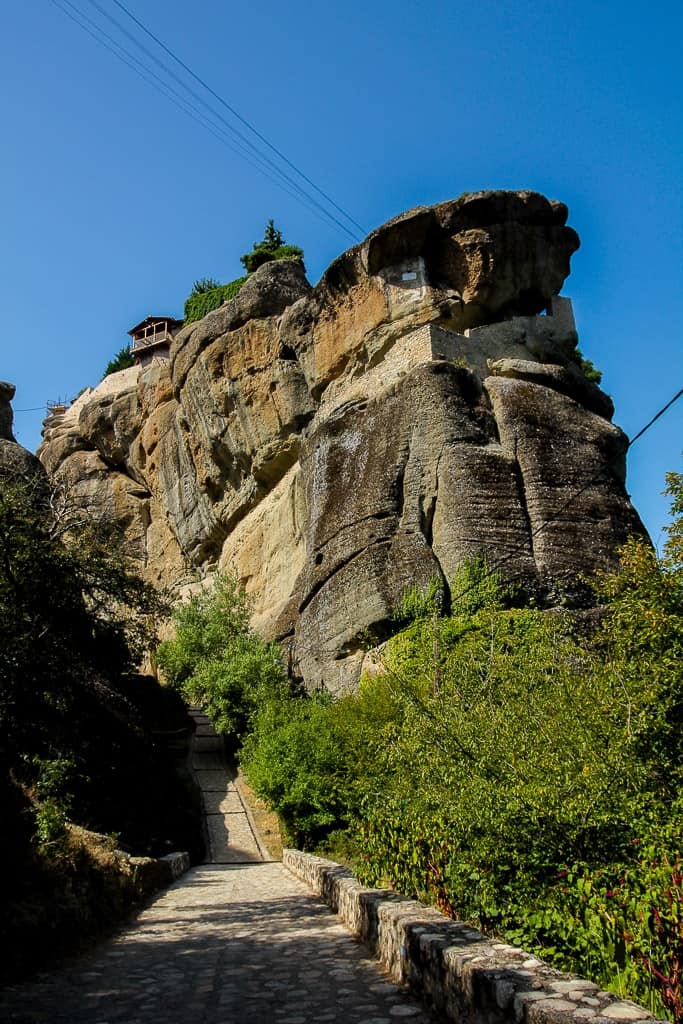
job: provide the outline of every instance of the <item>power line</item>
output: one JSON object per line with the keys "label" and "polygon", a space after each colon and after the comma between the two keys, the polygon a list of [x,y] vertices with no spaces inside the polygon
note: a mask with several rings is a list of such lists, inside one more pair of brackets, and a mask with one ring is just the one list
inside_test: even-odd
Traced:
{"label": "power line", "polygon": [[245,118],[221,96],[217,93],[139,20],[130,11],[120,0],[112,1],[189,74],[213,96],[273,152],[298,174],[322,196],[352,224],[360,231],[363,237],[367,231],[326,193],[266,138]]}
{"label": "power line", "polygon": [[[181,88],[181,93],[148,67],[142,67],[127,47],[109,34],[70,0],[51,0],[57,7],[113,54],[230,149],[312,212],[357,241],[357,234],[345,224],[302,185],[211,105],[205,98],[174,72],[164,60],[154,53],[95,0],[87,0],[102,16],[110,21],[118,31],[160,68],[164,75],[173,80]],[[256,137],[290,167],[336,210],[364,234],[364,229],[345,211],[275,147],[178,57],[125,7],[118,4],[127,16],[210,94],[214,97]],[[206,109],[208,115],[197,107],[195,103]],[[226,129],[232,137],[225,136]]]}
{"label": "power line", "polygon": [[[305,192],[295,183],[296,193],[285,183],[290,180],[274,165],[268,162],[251,143],[246,142],[255,152],[250,154],[239,142],[227,138],[221,126],[213,123],[202,111],[189,101],[176,89],[149,68],[143,68],[130,51],[99,25],[76,7],[70,0],[51,0],[57,7],[96,41],[130,68],[152,87],[162,94],[199,124],[206,128],[214,137],[294,198],[300,202],[316,215],[324,214],[331,224],[337,225],[337,220],[316,202],[317,211],[308,199]],[[224,120],[209,107],[201,97],[197,97],[213,116]],[[157,58],[143,48],[155,62],[160,63]],[[274,177],[272,171],[280,175],[283,180]],[[223,122],[233,131],[228,122]],[[181,80],[174,76],[184,88]],[[67,10],[64,4],[73,10]],[[191,95],[197,95],[190,90]]]}
{"label": "power line", "polygon": [[[204,98],[194,90],[161,59],[132,34],[110,13],[95,0],[87,1],[106,18],[127,38],[198,102],[209,110],[212,116],[217,119],[267,166],[306,198],[307,203],[315,207],[334,224],[356,241],[356,235],[333,214],[311,195],[299,183],[283,170],[266,154],[262,153],[255,144],[236,128],[221,114],[214,110]],[[143,29],[166,51],[170,53],[167,47],[141,25]],[[191,70],[187,69],[212,95],[216,95]],[[137,22],[130,12],[126,11],[133,20]],[[185,68],[182,61],[177,61]],[[345,212],[341,211],[349,219]]]}
{"label": "power line", "polygon": [[646,432],[683,394],[683,389],[681,389],[669,402],[658,411],[655,415],[629,442],[627,447],[630,447]]}

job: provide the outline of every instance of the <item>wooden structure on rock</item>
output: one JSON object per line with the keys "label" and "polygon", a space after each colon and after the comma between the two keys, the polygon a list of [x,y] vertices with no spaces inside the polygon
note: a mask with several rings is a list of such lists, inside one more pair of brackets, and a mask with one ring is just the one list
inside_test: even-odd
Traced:
{"label": "wooden structure on rock", "polygon": [[149,365],[153,361],[168,361],[170,343],[173,337],[182,326],[184,321],[168,316],[154,316],[150,315],[128,331],[131,341],[131,353],[136,363],[143,366]]}

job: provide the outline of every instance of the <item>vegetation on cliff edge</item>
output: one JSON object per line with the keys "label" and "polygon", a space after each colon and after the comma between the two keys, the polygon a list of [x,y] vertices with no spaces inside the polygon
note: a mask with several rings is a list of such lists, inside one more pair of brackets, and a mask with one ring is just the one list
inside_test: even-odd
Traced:
{"label": "vegetation on cliff edge", "polygon": [[195,282],[192,290],[184,305],[184,316],[186,324],[202,318],[225,302],[235,297],[249,276],[263,264],[276,260],[292,260],[303,261],[304,253],[300,247],[285,243],[281,232],[276,228],[271,218],[265,228],[263,239],[254,245],[251,251],[241,256],[240,260],[246,271],[245,275],[223,285],[213,279],[201,279]]}
{"label": "vegetation on cliff edge", "polygon": [[129,346],[123,346],[108,363],[104,371],[102,379],[121,370],[130,368],[134,365],[134,361],[132,353]]}

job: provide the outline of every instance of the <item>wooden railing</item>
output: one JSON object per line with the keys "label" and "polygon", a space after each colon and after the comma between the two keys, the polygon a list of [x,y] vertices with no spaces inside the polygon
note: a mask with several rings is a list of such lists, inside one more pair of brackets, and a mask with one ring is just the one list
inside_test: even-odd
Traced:
{"label": "wooden railing", "polygon": [[158,344],[165,342],[170,342],[172,337],[166,325],[154,325],[154,327],[148,327],[142,336],[137,336],[132,339],[131,348],[133,352]]}

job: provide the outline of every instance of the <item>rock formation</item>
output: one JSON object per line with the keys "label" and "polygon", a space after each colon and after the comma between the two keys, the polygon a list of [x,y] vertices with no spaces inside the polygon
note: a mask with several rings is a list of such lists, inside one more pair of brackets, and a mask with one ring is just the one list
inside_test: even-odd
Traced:
{"label": "rock formation", "polygon": [[626,437],[611,421],[610,399],[584,377],[575,353],[577,340],[569,300],[558,298],[579,240],[566,224],[567,208],[532,192],[483,192],[403,214],[339,257],[312,289],[299,262],[267,263],[250,276],[237,297],[175,335],[167,362],[113,374],[47,423],[39,455],[46,468],[86,499],[108,509],[125,528],[129,548],[150,578],[178,588],[220,570],[233,569],[255,599],[255,626],[290,645],[293,665],[309,685],[335,689],[356,683],[362,662],[365,637],[385,631],[407,585],[438,579],[447,585],[464,559],[480,553],[541,602],[581,602],[580,575],[613,564],[615,547],[642,526],[624,491]]}
{"label": "rock formation", "polygon": [[15,385],[0,380],[0,485],[4,480],[12,483],[45,478],[44,470],[36,457],[16,442],[13,432],[13,415],[11,405],[11,401],[15,393]]}

